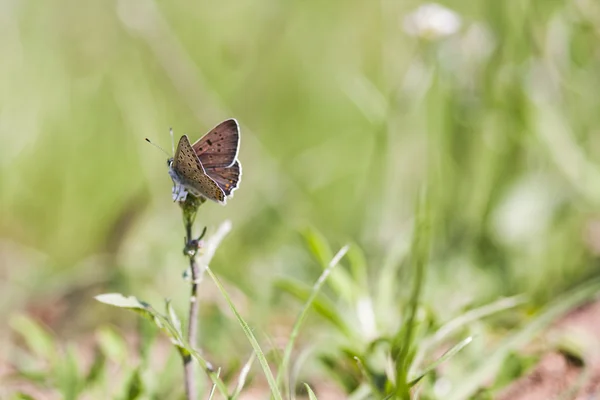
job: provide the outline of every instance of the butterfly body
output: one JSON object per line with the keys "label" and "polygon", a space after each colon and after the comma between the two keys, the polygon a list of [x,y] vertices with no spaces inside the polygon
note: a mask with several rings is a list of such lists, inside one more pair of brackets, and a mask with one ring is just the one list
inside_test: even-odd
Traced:
{"label": "butterfly body", "polygon": [[168,160],[169,172],[174,184],[173,189],[173,201],[185,201],[188,192],[197,197],[207,198],[224,205],[227,199],[239,185],[241,177],[241,164],[237,159],[240,138],[239,127],[235,119],[229,119],[219,124],[192,145],[186,134],[180,138],[174,157]]}

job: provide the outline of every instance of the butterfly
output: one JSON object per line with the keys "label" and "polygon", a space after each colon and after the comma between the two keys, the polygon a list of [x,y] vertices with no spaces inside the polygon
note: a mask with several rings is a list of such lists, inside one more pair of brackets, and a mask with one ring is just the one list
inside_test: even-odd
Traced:
{"label": "butterfly", "polygon": [[173,200],[181,202],[185,200],[189,192],[194,196],[207,198],[221,204],[225,204],[227,199],[239,185],[242,172],[240,163],[237,159],[240,141],[240,130],[236,119],[228,119],[219,124],[191,145],[187,135],[183,135],[180,139],[173,157],[168,160],[169,174],[173,181]]}

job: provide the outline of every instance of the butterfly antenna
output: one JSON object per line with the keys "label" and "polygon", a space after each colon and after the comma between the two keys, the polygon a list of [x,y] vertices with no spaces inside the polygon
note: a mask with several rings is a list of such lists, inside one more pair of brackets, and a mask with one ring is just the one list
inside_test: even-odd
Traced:
{"label": "butterfly antenna", "polygon": [[174,139],[174,135],[172,127],[170,127],[169,130],[170,130],[170,134],[172,145],[172,154],[175,154],[175,148]]}
{"label": "butterfly antenna", "polygon": [[172,156],[163,149],[163,148],[156,144],[151,141],[147,138],[145,138],[146,141],[157,148],[163,152],[169,157],[171,157]]}

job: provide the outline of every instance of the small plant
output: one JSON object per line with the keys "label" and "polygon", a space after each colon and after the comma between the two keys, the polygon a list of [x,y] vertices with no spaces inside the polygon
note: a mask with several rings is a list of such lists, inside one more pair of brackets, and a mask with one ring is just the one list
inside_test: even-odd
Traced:
{"label": "small plant", "polygon": [[[469,323],[494,313],[522,304],[523,298],[507,298],[490,305],[466,313],[439,326],[432,321],[420,304],[429,256],[431,219],[427,200],[424,193],[418,201],[410,251],[410,262],[401,262],[408,249],[395,249],[378,273],[375,287],[370,286],[366,258],[357,246],[351,246],[346,258],[349,262],[348,269],[339,268],[332,272],[328,282],[330,292],[341,301],[335,302],[324,294],[314,295],[314,291],[291,279],[282,279],[277,282],[278,287],[309,305],[334,328],[335,337],[323,347],[317,349],[321,361],[334,379],[343,387],[352,399],[372,398],[405,399],[413,398],[418,393],[417,386],[428,374],[434,373],[439,365],[454,356],[472,341],[473,337],[468,335],[458,339],[453,338]],[[316,231],[307,231],[305,238],[315,257],[327,272],[331,252],[325,240]],[[401,283],[400,268],[404,265],[409,266],[412,273],[412,285]],[[288,369],[289,351],[285,352],[280,375]],[[290,387],[295,387],[294,377],[289,375]]]}
{"label": "small plant", "polygon": [[[220,124],[192,145],[185,135],[180,140],[173,157],[168,160],[169,173],[173,181],[173,199],[181,206],[185,233],[183,254],[189,259],[188,275],[191,284],[190,306],[186,332],[169,300],[165,300],[165,310],[162,314],[149,304],[134,297],[113,293],[99,295],[95,298],[104,303],[134,311],[151,321],[166,334],[178,351],[184,365],[185,391],[187,399],[198,398],[193,365],[195,360],[213,383],[209,398],[217,391],[227,399],[234,399],[240,394],[253,361],[257,359],[262,368],[270,388],[272,397],[277,400],[283,399],[279,389],[291,356],[293,345],[305,316],[330,273],[347,251],[347,246],[341,249],[332,259],[313,288],[304,308],[297,320],[286,348],[279,373],[275,379],[263,352],[250,327],[239,313],[218,278],[209,267],[210,260],[224,236],[231,230],[230,222],[223,223],[216,234],[204,241],[206,226],[198,237],[193,236],[193,225],[199,208],[207,198],[224,205],[227,197],[238,187],[241,174],[241,166],[237,158],[239,143],[239,126],[232,118]],[[210,276],[226,300],[254,350],[254,354],[242,369],[235,390],[230,394],[226,385],[220,377],[220,371],[203,357],[196,342],[199,305],[197,294],[205,273]],[[310,398],[316,398],[310,387],[306,385]]]}
{"label": "small plant", "polygon": [[[228,398],[226,384],[219,378],[219,371],[212,366],[200,353],[196,342],[199,304],[197,300],[198,286],[201,282],[205,271],[209,270],[208,266],[215,251],[224,237],[231,229],[231,224],[227,222],[223,223],[216,233],[207,240],[203,241],[206,231],[205,227],[199,237],[193,237],[192,228],[199,207],[205,200],[201,198],[188,194],[184,201],[180,203],[182,209],[185,232],[184,254],[189,260],[189,268],[186,273],[191,283],[190,306],[186,332],[169,300],[165,300],[165,310],[162,314],[149,304],[132,296],[128,297],[115,293],[99,295],[95,298],[104,303],[134,311],[151,321],[167,335],[180,354],[184,368],[186,396],[189,399],[197,398],[194,373],[194,359],[212,382],[215,390],[219,391]],[[217,280],[216,276],[210,272],[211,277]]]}
{"label": "small plant", "polygon": [[[164,313],[160,313],[148,303],[118,294],[104,294],[96,297],[100,302],[135,311],[150,320],[167,335],[178,351],[183,363],[186,396],[189,400],[198,398],[195,375],[195,364],[199,365],[212,383],[209,398],[217,391],[226,399],[235,399],[240,393],[255,357],[261,366],[274,399],[295,398],[296,377],[290,371],[293,349],[301,327],[309,310],[314,307],[334,324],[344,338],[342,347],[332,356],[323,351],[321,358],[331,372],[348,392],[359,398],[364,393],[387,399],[410,399],[418,383],[442,363],[456,354],[473,340],[469,335],[450,346],[444,353],[428,364],[423,362],[455,329],[444,325],[437,333],[431,329],[432,324],[422,317],[420,307],[427,266],[429,261],[431,218],[426,191],[422,192],[417,203],[409,263],[412,274],[412,285],[398,286],[399,260],[388,263],[381,272],[378,290],[374,295],[370,289],[365,258],[357,246],[345,246],[334,255],[319,234],[309,231],[306,236],[308,245],[323,267],[323,272],[311,289],[303,288],[288,280],[279,281],[280,286],[303,300],[304,305],[294,324],[275,377],[252,330],[239,313],[217,277],[209,266],[212,257],[222,239],[232,228],[229,222],[223,223],[216,233],[205,240],[206,227],[197,238],[193,233],[193,226],[199,207],[208,199],[224,204],[227,196],[237,187],[241,170],[237,157],[237,146],[223,159],[216,157],[223,164],[218,169],[204,168],[201,160],[214,163],[214,158],[199,153],[223,138],[221,127],[227,126],[224,136],[235,135],[239,144],[239,133],[236,120],[228,120],[207,134],[214,140],[202,138],[191,146],[186,136],[182,137],[173,158],[169,160],[169,172],[174,184],[173,199],[181,206],[185,233],[183,253],[189,260],[188,276],[191,284],[190,305],[186,331],[170,302],[166,299]],[[199,305],[197,294],[205,273],[210,276],[226,300],[254,351],[254,355],[244,366],[235,389],[232,394],[220,376],[220,370],[205,359],[196,343]],[[348,312],[334,307],[319,293],[330,276],[329,285],[353,312],[352,318],[343,318]],[[333,270],[347,254],[350,262],[350,275],[342,269]],[[309,385],[304,384],[310,399],[317,398]],[[222,171],[237,166],[234,177]],[[499,309],[514,306],[513,301]]]}
{"label": "small plant", "polygon": [[[215,251],[224,237],[231,229],[231,224],[227,221],[223,223],[214,235],[203,241],[206,227],[198,238],[193,238],[192,227],[198,208],[204,201],[188,193],[187,197],[181,204],[186,235],[184,253],[189,259],[190,266],[189,273],[192,283],[187,335],[169,300],[165,300],[165,310],[163,314],[149,304],[132,296],[127,297],[117,293],[104,294],[96,297],[101,302],[134,311],[151,321],[167,335],[180,354],[185,369],[186,395],[188,399],[197,398],[194,380],[194,362],[195,360],[212,382],[213,386],[210,392],[210,397],[217,391],[226,399],[236,399],[240,394],[253,361],[257,359],[262,368],[274,399],[279,400],[284,399],[279,389],[282,384],[289,388],[289,381],[284,379],[286,368],[289,362],[294,343],[306,314],[310,309],[326,279],[348,250],[348,246],[343,247],[331,260],[313,287],[302,311],[297,319],[287,345],[277,378],[273,374],[262,350],[250,327],[237,310],[230,297],[209,265]],[[230,393],[225,383],[220,377],[219,370],[203,357],[195,343],[196,333],[195,328],[198,316],[198,303],[196,297],[198,287],[205,273],[209,275],[224,297],[253,348],[254,354],[243,367],[234,390]],[[310,398],[316,398],[310,387],[306,385]]]}
{"label": "small plant", "polygon": [[137,398],[141,392],[153,393],[160,398],[160,393],[170,389],[155,385],[151,388],[143,383],[142,370],[147,379],[158,382],[156,371],[148,367],[148,352],[144,350],[151,344],[153,338],[141,335],[141,350],[138,357],[133,353],[123,337],[112,329],[106,327],[98,329],[95,333],[93,348],[86,348],[73,343],[61,347],[61,338],[56,336],[40,323],[25,315],[17,314],[12,317],[9,322],[13,331],[18,334],[25,348],[19,351],[13,366],[14,372],[11,377],[5,376],[4,380],[10,379],[27,383],[24,388],[15,394],[18,399],[44,398],[51,393],[59,393],[64,400],[78,399],[84,395],[90,398],[114,398],[128,400]]}
{"label": "small plant", "polygon": [[[165,313],[161,314],[150,305],[133,297],[126,297],[120,294],[104,294],[96,297],[99,301],[115,306],[133,310],[154,322],[158,328],[165,332],[180,354],[184,367],[185,391],[187,399],[197,399],[197,393],[194,363],[195,359],[211,380],[213,384],[210,397],[217,390],[227,398],[235,397],[229,395],[226,385],[220,378],[220,373],[198,352],[197,333],[199,309],[198,288],[203,279],[204,273],[208,272],[227,300],[243,327],[253,346],[270,383],[274,381],[267,364],[253,335],[237,311],[220,283],[209,267],[210,260],[222,239],[231,230],[231,223],[225,222],[213,237],[203,243],[206,230],[206,226],[198,237],[193,236],[193,225],[199,208],[208,198],[222,205],[238,186],[241,178],[241,165],[237,158],[240,140],[239,125],[235,119],[229,119],[219,124],[194,143],[190,143],[186,135],[181,137],[172,158],[168,160],[169,174],[173,181],[172,199],[179,204],[182,210],[185,233],[183,254],[189,259],[189,268],[187,274],[191,283],[190,305],[186,333],[179,318],[168,300],[165,301]],[[237,394],[242,389],[249,364],[240,375],[241,379],[236,390]]]}

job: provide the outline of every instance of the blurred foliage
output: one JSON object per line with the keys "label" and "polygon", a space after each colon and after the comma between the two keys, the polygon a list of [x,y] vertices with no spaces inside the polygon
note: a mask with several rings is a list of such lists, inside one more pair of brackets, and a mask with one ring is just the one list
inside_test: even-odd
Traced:
{"label": "blurred foliage", "polygon": [[[170,150],[168,127],[195,139],[226,117],[236,117],[242,126],[242,183],[225,208],[208,202],[199,209],[198,220],[211,233],[222,219],[232,219],[233,229],[212,262],[243,318],[275,344],[292,322],[288,313],[301,307],[280,290],[282,280],[314,282],[326,257],[315,262],[302,244],[302,231],[320,232],[334,248],[353,241],[364,251],[351,262],[361,274],[360,291],[384,289],[376,310],[391,306],[386,295],[404,289],[401,301],[409,299],[411,273],[407,259],[416,193],[427,182],[430,192],[432,254],[421,304],[437,325],[500,296],[527,293],[529,308],[475,328],[491,341],[530,316],[558,294],[598,276],[600,245],[600,51],[600,4],[593,0],[445,1],[456,14],[435,19],[415,12],[422,2],[368,1],[295,2],[251,1],[156,2],[136,0],[46,1],[8,1],[0,5],[0,316],[23,314],[48,326],[69,354],[55,379],[65,386],[75,359],[65,342],[84,337],[110,321],[126,331],[136,329],[136,321],[92,301],[96,294],[114,291],[130,293],[157,304],[168,295],[178,311],[187,305],[187,284],[181,279],[183,231],[179,209],[172,202],[164,155],[142,141],[146,136]],[[216,288],[207,284],[202,292],[200,339],[208,353],[233,370],[245,362],[251,349]],[[347,300],[338,286],[324,288],[334,303]],[[12,333],[0,331],[0,343],[18,344]],[[13,352],[5,352],[0,362],[14,366]],[[466,350],[464,365],[482,352]],[[389,322],[389,314],[381,311],[376,324]],[[314,324],[327,337],[327,328],[319,318]],[[319,298],[314,307],[328,308]],[[343,322],[347,315],[329,316]]]}

